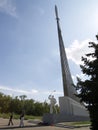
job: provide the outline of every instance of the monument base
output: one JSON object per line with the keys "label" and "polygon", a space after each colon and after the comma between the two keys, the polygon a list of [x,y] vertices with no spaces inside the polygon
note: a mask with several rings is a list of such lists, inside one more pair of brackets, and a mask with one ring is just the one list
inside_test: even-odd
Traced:
{"label": "monument base", "polygon": [[67,96],[63,96],[65,97],[59,97],[60,112],[62,114],[77,116],[87,116],[88,117],[89,116],[88,112],[84,106],[82,105],[84,104],[81,104],[78,102]]}
{"label": "monument base", "polygon": [[66,115],[62,114],[58,113],[60,114],[53,114],[47,113],[43,115],[43,120],[42,118],[43,123],[51,125],[49,124],[53,124],[63,122],[70,122],[83,121],[88,121],[89,119],[89,117],[85,116],[78,116],[68,115],[64,114]]}
{"label": "monument base", "polygon": [[89,116],[88,112],[83,105],[82,105],[78,102],[66,96],[64,97],[59,97],[60,111],[61,112],[57,114],[53,114],[47,113],[43,115],[43,123],[54,124],[54,123],[67,122],[82,121],[87,121],[89,120]]}

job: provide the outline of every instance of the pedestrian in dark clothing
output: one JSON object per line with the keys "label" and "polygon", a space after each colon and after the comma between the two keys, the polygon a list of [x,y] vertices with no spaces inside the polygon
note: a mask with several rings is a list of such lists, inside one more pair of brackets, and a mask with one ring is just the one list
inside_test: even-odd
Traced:
{"label": "pedestrian in dark clothing", "polygon": [[13,113],[11,113],[8,124],[9,126],[10,124],[13,125],[13,120],[12,122],[13,117]]}

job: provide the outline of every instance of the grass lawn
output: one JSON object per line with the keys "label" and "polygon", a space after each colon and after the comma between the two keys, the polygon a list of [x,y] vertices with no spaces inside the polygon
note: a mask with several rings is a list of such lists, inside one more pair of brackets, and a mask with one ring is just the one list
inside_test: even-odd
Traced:
{"label": "grass lawn", "polygon": [[81,121],[77,122],[72,122],[72,125],[77,126],[84,126],[82,125],[86,126],[84,125],[90,125],[90,121]]}
{"label": "grass lawn", "polygon": [[[41,120],[42,118],[42,116],[35,116],[29,115],[25,115],[25,120],[33,119],[31,120],[36,119],[37,119]],[[6,113],[2,113],[2,115],[0,112],[0,118],[3,118],[8,119],[10,115],[10,113],[4,114]],[[14,113],[13,116],[14,119],[19,119],[20,117],[21,116]]]}

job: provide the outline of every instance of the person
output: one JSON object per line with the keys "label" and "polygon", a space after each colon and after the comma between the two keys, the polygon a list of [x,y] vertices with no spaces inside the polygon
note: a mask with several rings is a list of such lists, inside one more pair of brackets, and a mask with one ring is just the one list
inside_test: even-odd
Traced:
{"label": "person", "polygon": [[20,116],[20,127],[23,127],[24,125],[24,121],[23,123],[24,119],[24,112],[22,112]]}
{"label": "person", "polygon": [[56,100],[54,97],[54,95],[49,95],[48,99],[50,100],[50,111],[51,115],[53,112],[53,108],[54,108],[56,113],[57,113],[56,106],[55,108]]}
{"label": "person", "polygon": [[10,124],[13,125],[13,120],[12,122],[13,117],[13,113],[11,113],[10,116],[8,124],[9,126]]}

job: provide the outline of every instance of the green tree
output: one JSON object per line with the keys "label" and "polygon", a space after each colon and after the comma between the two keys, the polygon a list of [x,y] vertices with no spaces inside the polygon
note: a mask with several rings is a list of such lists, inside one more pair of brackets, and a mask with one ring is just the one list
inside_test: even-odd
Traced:
{"label": "green tree", "polygon": [[43,115],[45,113],[49,113],[50,111],[50,104],[49,104],[45,101],[44,100],[43,107]]}
{"label": "green tree", "polygon": [[25,111],[25,99],[28,97],[25,95],[21,95],[19,96],[21,100],[22,110],[23,111]]}
{"label": "green tree", "polygon": [[32,99],[28,99],[26,100],[25,101],[24,107],[25,109],[25,113],[28,115],[34,115],[35,109],[34,104],[34,100]]}
{"label": "green tree", "polygon": [[19,96],[22,101],[26,100],[24,99],[28,97],[25,95],[21,95]]}
{"label": "green tree", "polygon": [[[37,103],[35,100],[31,99],[24,99],[28,96],[24,95],[22,95],[18,97],[19,96],[17,96],[13,98],[11,96],[3,94],[4,93],[0,93],[0,113],[6,113],[13,112],[17,114],[19,114],[23,111],[25,111],[25,114],[29,115],[40,116],[41,116],[45,113],[49,113],[50,109],[50,108],[49,104],[45,101],[42,103],[37,101]],[[58,111],[59,109],[58,105],[57,104],[56,107]]]}
{"label": "green tree", "polygon": [[[94,49],[94,52],[92,53],[86,54],[83,58],[82,56],[82,61],[84,64],[80,66],[82,73],[86,75],[85,80],[81,80],[78,76],[77,79],[76,90],[78,90],[79,93],[75,96],[78,96],[79,97],[81,102],[85,103],[85,105],[87,109],[89,112],[91,124],[91,130],[97,130],[98,128],[98,44],[93,42],[89,42],[89,46],[87,47]],[[98,36],[96,36],[97,38],[98,41]]]}
{"label": "green tree", "polygon": [[21,113],[23,106],[21,102],[22,101],[18,99],[17,96],[15,98],[11,100],[10,107],[10,112],[13,112],[19,114]]}
{"label": "green tree", "polygon": [[44,109],[43,108],[43,104],[39,102],[35,102],[34,107],[35,105],[35,111],[34,115],[37,116],[42,116],[43,114]]}
{"label": "green tree", "polygon": [[11,98],[9,95],[5,95],[2,93],[0,93],[0,111],[1,113],[5,113],[9,112],[9,106]]}

